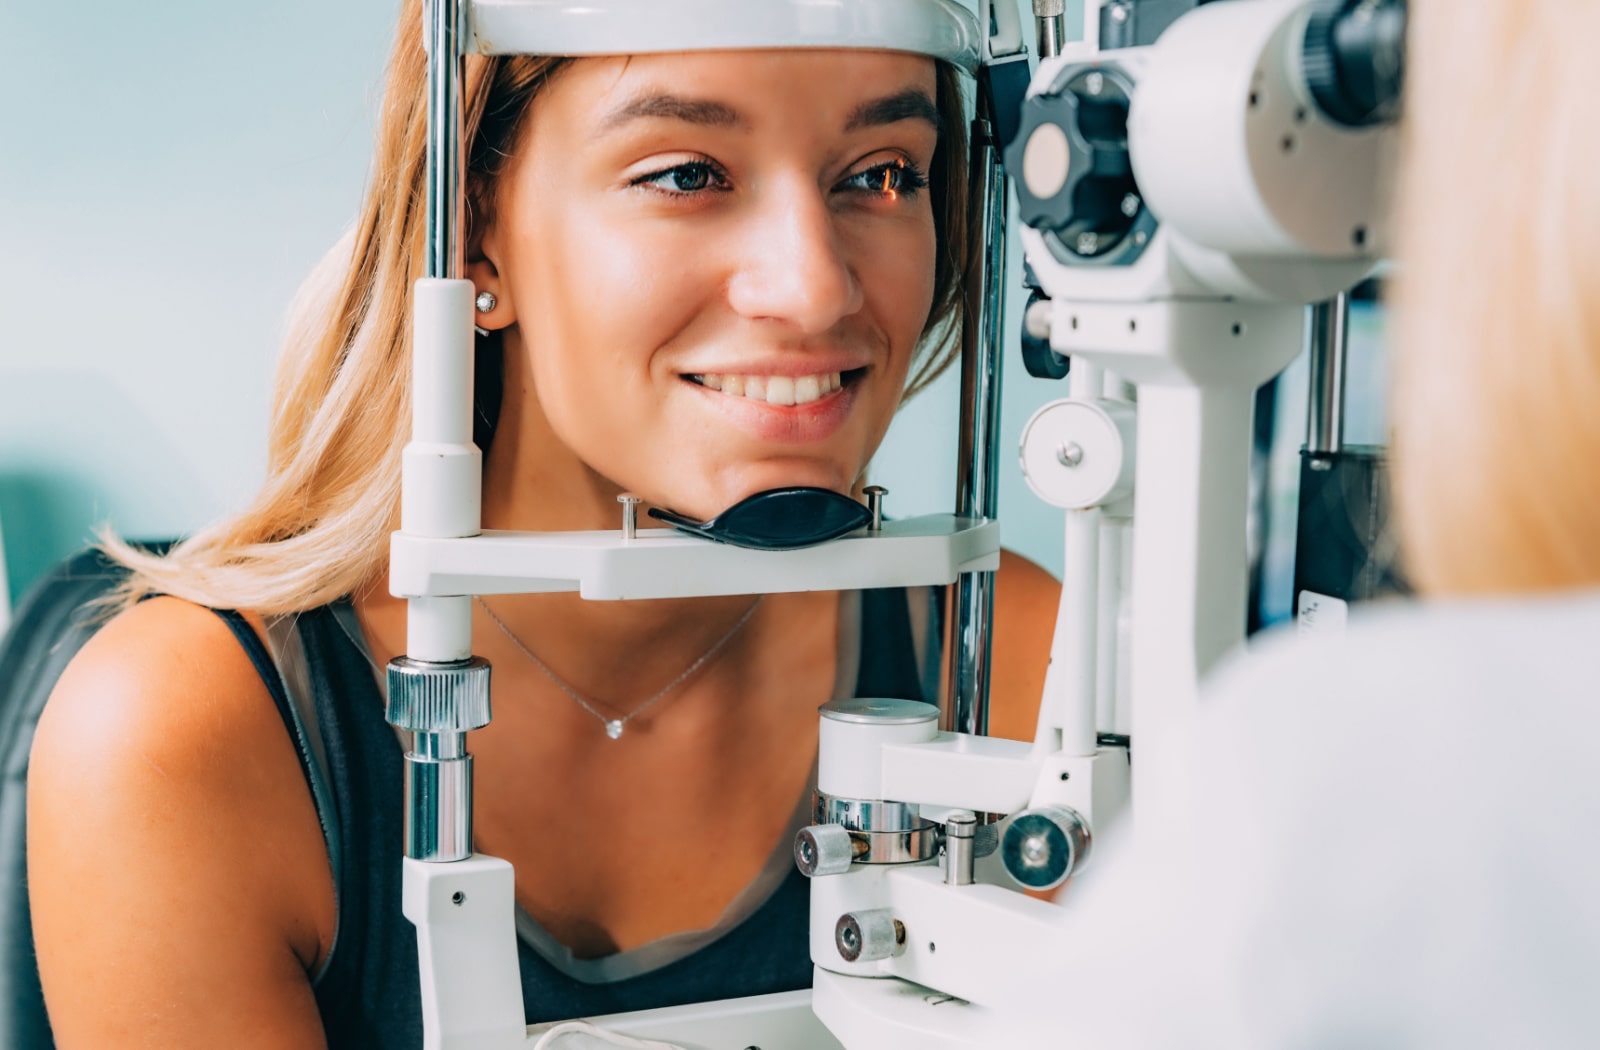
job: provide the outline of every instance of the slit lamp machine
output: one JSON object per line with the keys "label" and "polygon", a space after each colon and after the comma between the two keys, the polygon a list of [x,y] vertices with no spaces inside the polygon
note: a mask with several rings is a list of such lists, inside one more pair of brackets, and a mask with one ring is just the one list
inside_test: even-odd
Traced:
{"label": "slit lamp machine", "polygon": [[[1101,830],[1131,808],[1137,834],[1158,833],[1182,782],[1162,761],[1163,732],[1195,704],[1200,676],[1244,635],[1247,582],[1246,525],[1253,394],[1301,351],[1309,304],[1336,302],[1383,257],[1405,22],[1404,0],[1087,0],[1083,44],[1064,45],[1063,0],[982,0],[978,18],[952,0],[586,0],[428,0],[424,34],[430,62],[426,277],[415,285],[413,437],[403,459],[402,528],[392,537],[390,590],[408,600],[407,654],[389,665],[389,721],[414,736],[405,764],[404,914],[417,926],[427,1050],[502,1050],[550,1043],[551,1026],[525,1026],[514,925],[512,866],[472,851],[472,769],[466,734],[489,723],[489,665],[470,653],[472,595],[569,591],[597,600],[935,585],[950,586],[943,707],[868,697],[822,708],[816,817],[795,842],[795,861],[810,878],[813,991],[594,1019],[617,1039],[710,1050],[935,1050],[1048,1045],[1070,1036],[1057,1013],[1020,991],[1076,951],[1059,905],[1021,892],[1056,888],[1089,861]],[[481,455],[472,442],[473,287],[463,274],[461,90],[465,54],[606,54],[784,47],[871,48],[930,54],[973,75],[969,220],[981,250],[969,282],[962,350],[958,473],[954,513],[863,524],[825,543],[754,550],[678,530],[620,530],[570,533],[486,532],[480,526]],[[1043,407],[1026,425],[1019,455],[1030,488],[1064,515],[1065,578],[1036,734],[1031,744],[986,736],[993,578],[999,562],[996,480],[1007,216],[1015,194],[1032,293],[1023,318],[1028,371],[1068,381],[1068,396]]]}

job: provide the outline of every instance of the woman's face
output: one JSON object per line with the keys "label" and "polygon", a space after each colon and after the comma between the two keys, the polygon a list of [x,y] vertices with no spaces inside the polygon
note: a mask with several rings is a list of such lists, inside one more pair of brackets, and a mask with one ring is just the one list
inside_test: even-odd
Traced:
{"label": "woman's face", "polygon": [[523,355],[531,389],[507,392],[542,413],[563,449],[537,450],[536,456],[568,456],[616,487],[686,513],[708,517],[751,493],[787,484],[850,490],[890,424],[932,304],[936,247],[933,212],[925,182],[939,136],[933,60],[885,52],[792,51],[698,53],[573,61],[534,100],[514,156],[495,189],[495,210],[470,275],[501,302],[478,322],[496,327],[508,324],[507,353]]}

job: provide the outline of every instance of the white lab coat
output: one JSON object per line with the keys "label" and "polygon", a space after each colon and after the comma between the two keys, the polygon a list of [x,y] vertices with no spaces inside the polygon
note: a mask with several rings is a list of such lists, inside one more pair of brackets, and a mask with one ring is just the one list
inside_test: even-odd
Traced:
{"label": "white lab coat", "polygon": [[[1040,993],[1062,1004],[1059,1047],[1393,1048],[1398,1047],[1600,1047],[1600,591],[1556,597],[1377,608],[1355,617],[1343,638],[1299,642],[1287,633],[1228,663],[1207,683],[1201,715],[1182,732],[1193,775],[1180,823],[1162,835],[1111,836],[1069,894],[1067,916],[1085,951],[1040,978]],[[1141,753],[1134,740],[1135,788]]]}

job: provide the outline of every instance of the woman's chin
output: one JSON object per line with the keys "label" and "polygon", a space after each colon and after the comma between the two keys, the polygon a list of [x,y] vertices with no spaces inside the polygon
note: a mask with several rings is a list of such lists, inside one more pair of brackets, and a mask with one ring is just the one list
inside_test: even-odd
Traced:
{"label": "woman's chin", "polygon": [[786,463],[759,463],[742,468],[725,482],[709,490],[702,488],[697,492],[682,491],[683,504],[666,503],[671,510],[704,520],[710,519],[730,507],[756,494],[783,488],[816,487],[844,494],[850,493],[852,481],[844,479],[846,472],[833,464],[791,461]]}

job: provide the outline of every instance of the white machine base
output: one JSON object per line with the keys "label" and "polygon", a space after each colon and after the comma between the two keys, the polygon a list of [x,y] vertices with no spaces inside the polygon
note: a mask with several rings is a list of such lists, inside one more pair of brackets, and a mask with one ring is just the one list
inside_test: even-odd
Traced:
{"label": "white machine base", "polygon": [[[597,1025],[609,1031],[635,1037],[674,1043],[689,1050],[844,1050],[812,1012],[812,992],[798,991],[630,1013],[590,1019]],[[575,1034],[558,1043],[561,1050],[615,1050],[603,1041]],[[531,1025],[527,1030],[530,1045],[556,1024]]]}

